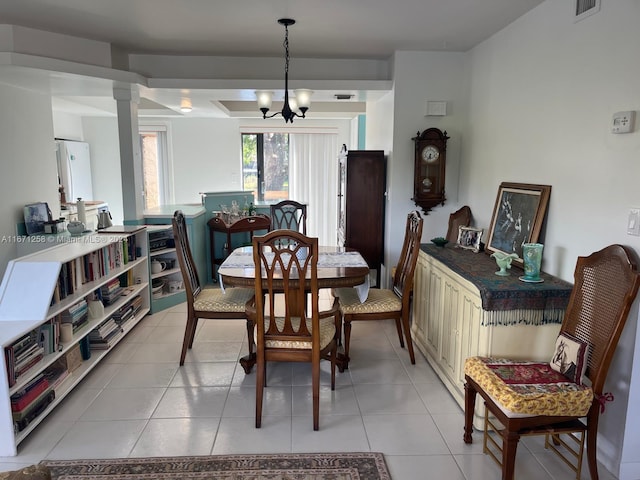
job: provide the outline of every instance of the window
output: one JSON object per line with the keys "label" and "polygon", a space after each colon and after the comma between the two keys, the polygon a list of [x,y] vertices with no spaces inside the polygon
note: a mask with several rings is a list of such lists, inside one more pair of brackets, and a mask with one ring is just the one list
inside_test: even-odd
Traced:
{"label": "window", "polygon": [[289,135],[285,133],[242,133],[243,168],[243,191],[253,191],[256,201],[279,201],[289,198]]}
{"label": "window", "polygon": [[167,146],[167,130],[165,126],[141,126],[139,127],[144,185],[144,209],[154,208],[169,203],[170,194],[168,169]]}

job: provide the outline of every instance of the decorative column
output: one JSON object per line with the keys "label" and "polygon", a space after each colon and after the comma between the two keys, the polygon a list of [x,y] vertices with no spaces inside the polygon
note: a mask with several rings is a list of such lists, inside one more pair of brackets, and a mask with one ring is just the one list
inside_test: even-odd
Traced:
{"label": "decorative column", "polygon": [[118,129],[119,133],[123,210],[124,224],[143,224],[144,200],[144,182],[142,166],[142,157],[140,149],[138,115],[139,93],[136,86],[122,88],[114,88],[114,98],[117,102]]}

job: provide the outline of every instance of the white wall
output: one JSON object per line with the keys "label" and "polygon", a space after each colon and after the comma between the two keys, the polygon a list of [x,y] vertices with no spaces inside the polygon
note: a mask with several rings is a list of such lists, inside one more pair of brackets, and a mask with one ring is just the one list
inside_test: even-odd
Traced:
{"label": "white wall", "polygon": [[[460,53],[426,52],[396,52],[394,59],[394,81],[393,98],[384,98],[376,105],[367,105],[367,149],[381,148],[388,152],[387,176],[388,198],[386,217],[386,265],[388,269],[397,262],[402,245],[407,214],[414,209],[424,212],[412,202],[415,143],[411,139],[429,127],[436,127],[447,132],[450,138],[447,144],[447,162],[445,183],[446,205],[433,208],[428,215],[423,215],[423,241],[446,234],[449,214],[459,208],[458,193],[459,164],[467,109],[467,79],[465,61],[467,55]],[[438,100],[447,101],[449,112],[445,117],[426,117],[426,100]]]}
{"label": "white wall", "polygon": [[[489,225],[499,183],[503,181],[545,184],[552,186],[546,229],[543,269],[571,281],[577,256],[588,254],[612,243],[627,244],[638,250],[640,238],[626,235],[626,224],[629,207],[639,206],[638,181],[640,177],[640,127],[630,134],[614,135],[609,132],[612,113],[623,110],[640,110],[640,63],[636,61],[640,44],[640,2],[629,0],[602,2],[601,12],[575,24],[572,19],[572,1],[548,0],[470,52],[470,103],[460,171],[460,202],[470,205],[477,223],[485,228]],[[615,402],[608,405],[600,423],[599,460],[622,479],[640,479],[640,462],[625,446],[623,459],[619,453],[623,444],[639,445],[637,424],[640,408],[638,361],[631,372],[636,337],[637,307],[634,307],[610,371],[606,389],[614,393]],[[634,385],[634,396],[629,396],[629,383]]]}
{"label": "white wall", "polygon": [[25,204],[37,202],[47,202],[55,215],[57,213],[53,207],[59,204],[57,185],[57,169],[50,96],[41,94],[36,94],[22,89],[0,84],[0,126],[0,143],[2,147],[0,155],[1,174],[0,179],[0,275],[3,275],[8,261],[16,256],[15,238],[16,224],[24,221],[23,208]]}

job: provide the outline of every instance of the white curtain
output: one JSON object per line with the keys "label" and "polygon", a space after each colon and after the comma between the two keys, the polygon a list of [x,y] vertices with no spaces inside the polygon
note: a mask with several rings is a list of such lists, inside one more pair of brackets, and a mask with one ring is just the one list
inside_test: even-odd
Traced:
{"label": "white curtain", "polygon": [[289,177],[290,185],[289,198],[298,202],[307,204],[307,235],[319,238],[319,245],[337,246],[337,203],[338,155],[337,134],[317,134],[290,134],[290,152]]}

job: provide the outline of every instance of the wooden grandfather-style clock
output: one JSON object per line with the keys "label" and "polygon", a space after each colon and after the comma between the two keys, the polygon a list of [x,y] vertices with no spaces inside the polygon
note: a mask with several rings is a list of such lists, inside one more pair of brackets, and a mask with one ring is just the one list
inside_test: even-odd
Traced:
{"label": "wooden grandfather-style clock", "polygon": [[445,179],[446,157],[447,131],[443,132],[436,128],[429,128],[412,139],[415,143],[414,176],[414,201],[416,205],[421,207],[426,215],[432,207],[445,203]]}

